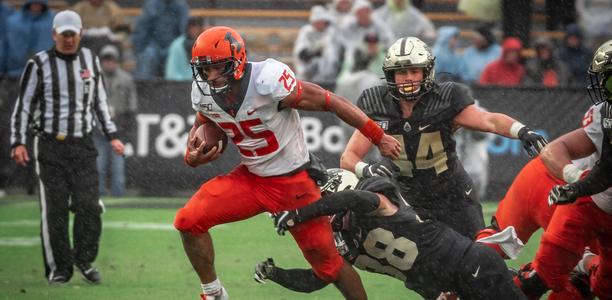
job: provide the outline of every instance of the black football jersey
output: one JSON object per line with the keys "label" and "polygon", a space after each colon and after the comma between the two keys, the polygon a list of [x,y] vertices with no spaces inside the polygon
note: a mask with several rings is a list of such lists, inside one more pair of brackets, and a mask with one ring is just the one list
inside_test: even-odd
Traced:
{"label": "black football jersey", "polygon": [[[415,197],[415,201],[431,202],[431,198],[441,198],[440,195],[446,195],[444,199],[449,199],[448,194],[462,194],[467,191],[471,194],[472,184],[471,180],[458,159],[456,151],[456,145],[453,135],[455,130],[454,121],[455,116],[468,106],[474,103],[471,91],[467,86],[453,82],[444,82],[434,86],[433,90],[422,97],[414,107],[412,114],[409,118],[403,118],[399,103],[388,92],[387,86],[378,86],[364,90],[359,99],[357,105],[387,133],[398,139],[403,146],[399,159],[393,161],[400,169],[400,177],[398,181],[401,185],[403,193],[419,193],[423,196]],[[439,194],[432,193],[435,189]]]}
{"label": "black football jersey", "polygon": [[408,288],[418,292],[423,296],[429,297],[436,296],[441,291],[452,290],[453,275],[464,254],[471,245],[471,241],[448,228],[437,221],[421,219],[409,205],[400,205],[405,202],[395,186],[383,178],[372,178],[364,185],[359,185],[358,189],[366,190],[383,194],[395,203],[399,203],[400,210],[392,216],[385,217],[364,215],[352,213],[349,222],[353,228],[349,231],[343,232],[347,245],[356,249],[352,249],[351,253],[357,253],[351,258],[351,263],[360,269],[392,276],[403,281]]}

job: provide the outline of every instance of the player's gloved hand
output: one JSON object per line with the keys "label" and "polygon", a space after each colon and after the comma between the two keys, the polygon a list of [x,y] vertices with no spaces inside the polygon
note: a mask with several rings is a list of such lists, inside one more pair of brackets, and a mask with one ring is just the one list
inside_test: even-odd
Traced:
{"label": "player's gloved hand", "polygon": [[392,171],[387,167],[384,165],[380,163],[376,163],[372,164],[368,164],[363,170],[362,175],[363,178],[368,178],[377,176],[388,177],[392,177],[393,175]]}
{"label": "player's gloved hand", "polygon": [[578,197],[578,191],[576,187],[570,183],[566,185],[555,185],[549,193],[548,198],[548,202],[549,206],[556,205],[560,205],[569,204],[575,202]]}
{"label": "player's gloved hand", "polygon": [[527,152],[530,157],[534,157],[545,147],[548,142],[544,137],[528,128],[527,126],[523,126],[518,132],[518,138],[522,143],[524,148]]}
{"label": "player's gloved hand", "polygon": [[298,211],[296,210],[292,210],[290,211],[283,211],[273,215],[274,224],[277,234],[284,235],[288,230],[296,225],[301,222]]}

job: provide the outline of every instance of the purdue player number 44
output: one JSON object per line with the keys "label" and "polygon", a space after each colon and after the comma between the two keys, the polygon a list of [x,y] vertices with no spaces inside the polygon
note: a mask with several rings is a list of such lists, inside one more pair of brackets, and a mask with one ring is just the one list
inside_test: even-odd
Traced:
{"label": "purdue player number 44", "polygon": [[[541,136],[505,114],[488,112],[477,107],[467,86],[452,82],[434,83],[434,60],[428,46],[416,37],[400,38],[389,48],[382,67],[388,84],[363,90],[357,105],[382,127],[385,132],[397,138],[403,146],[400,156],[393,161],[400,169],[399,181],[403,196],[412,193],[414,202],[410,203],[422,217],[432,217],[441,221],[465,236],[472,238],[484,226],[481,208],[473,191],[473,184],[457,158],[453,133],[459,127],[499,134],[507,137],[520,139],[529,155],[534,155],[546,145],[547,141]],[[388,167],[379,163],[369,164],[362,161],[372,144],[363,135],[356,131],[351,138],[341,159],[341,168],[355,171],[358,177],[388,176]]]}
{"label": "purdue player number 44", "polygon": [[[322,188],[323,199],[299,209],[276,214],[275,223],[279,235],[298,224],[320,216],[330,215],[338,250],[345,259],[360,269],[393,277],[404,282],[406,287],[417,292],[426,299],[436,299],[442,291],[453,291],[462,299],[526,299],[515,285],[502,259],[491,249],[481,244],[473,242],[437,221],[420,218],[406,202],[395,185],[387,178],[382,177],[359,180],[353,173],[340,169],[330,169],[330,180]],[[297,269],[287,270],[274,265],[273,260],[269,259],[256,267],[255,280],[263,283],[267,278],[293,291],[308,292],[322,288],[325,284],[314,279],[310,270]]]}

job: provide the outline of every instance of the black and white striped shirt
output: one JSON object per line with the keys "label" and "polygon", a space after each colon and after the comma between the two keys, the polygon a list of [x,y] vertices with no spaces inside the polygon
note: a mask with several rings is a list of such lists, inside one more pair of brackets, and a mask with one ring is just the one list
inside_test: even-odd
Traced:
{"label": "black and white striped shirt", "polygon": [[101,128],[109,139],[116,138],[117,129],[110,116],[107,101],[107,97],[103,82],[99,60],[90,49],[81,48],[75,55],[65,55],[58,52],[53,49],[39,52],[28,61],[21,78],[18,98],[11,119],[11,147],[26,143],[26,134],[30,128],[48,134],[61,140],[67,137],[72,138],[81,138],[86,136],[91,132],[95,113]]}

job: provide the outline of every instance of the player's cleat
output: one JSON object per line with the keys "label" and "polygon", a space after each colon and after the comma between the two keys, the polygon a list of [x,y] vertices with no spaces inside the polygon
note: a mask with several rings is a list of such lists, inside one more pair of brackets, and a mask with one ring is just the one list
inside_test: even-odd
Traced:
{"label": "player's cleat", "polygon": [[591,292],[590,283],[589,275],[575,271],[570,272],[570,281],[571,283],[581,295],[583,300],[590,300],[594,299],[594,294]]}
{"label": "player's cleat", "polygon": [[269,258],[265,261],[261,262],[256,265],[255,270],[253,277],[256,282],[263,284],[265,284],[267,279],[274,274],[276,268],[274,262],[272,258]]}
{"label": "player's cleat", "polygon": [[48,279],[48,283],[51,285],[60,285],[68,283],[70,279],[70,276],[65,274],[60,273],[56,273],[58,274],[54,274],[51,278]]}
{"label": "player's cleat", "polygon": [[94,267],[90,264],[88,263],[86,264],[81,264],[77,265],[77,269],[78,269],[81,275],[81,278],[88,283],[93,284],[100,284],[101,282],[101,276],[99,271]]}
{"label": "player's cleat", "polygon": [[455,300],[459,299],[456,294],[455,294],[451,292],[444,292],[439,295],[439,297],[435,300]]}
{"label": "player's cleat", "polygon": [[514,277],[514,283],[521,289],[528,299],[540,299],[540,297],[546,293],[549,289],[537,273],[535,269],[533,269],[530,262],[519,269],[517,276]]}
{"label": "player's cleat", "polygon": [[592,252],[591,252],[589,247],[585,247],[585,249],[582,257],[580,261],[579,261],[574,269],[574,271],[590,276],[590,275],[594,268],[596,268],[598,264],[598,259],[596,254]]}
{"label": "player's cleat", "polygon": [[222,285],[221,289],[216,292],[212,294],[201,294],[201,300],[229,300],[229,296],[227,292],[223,286]]}

